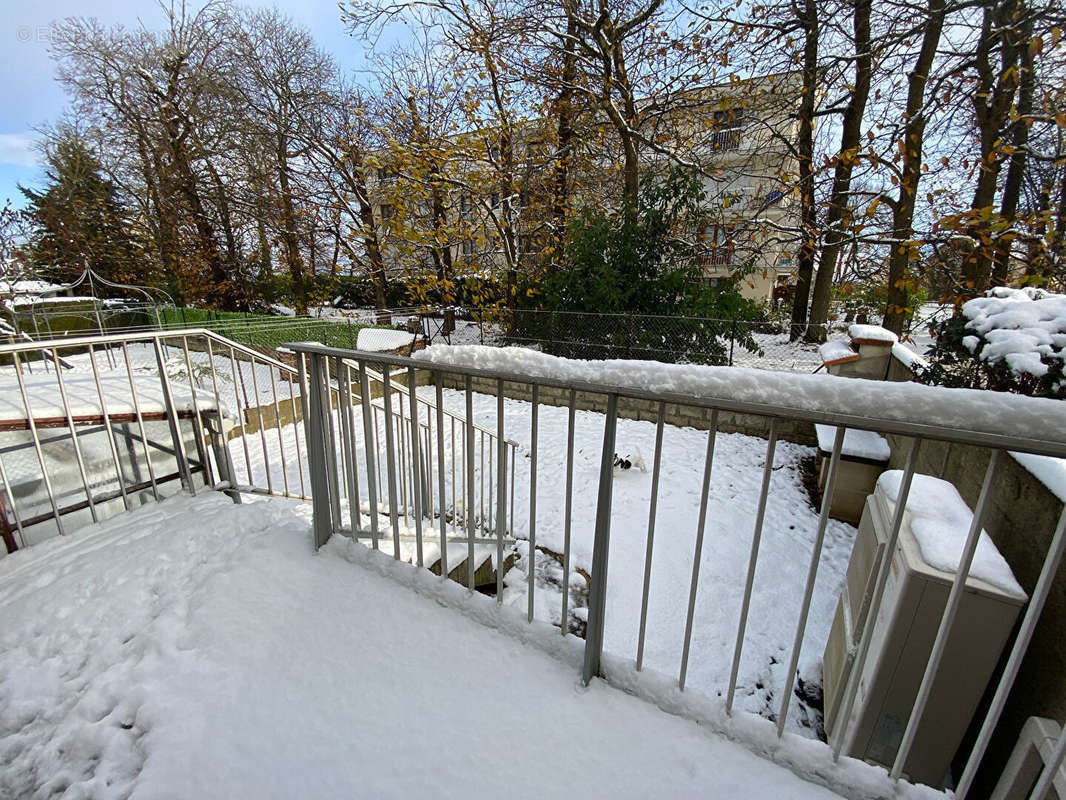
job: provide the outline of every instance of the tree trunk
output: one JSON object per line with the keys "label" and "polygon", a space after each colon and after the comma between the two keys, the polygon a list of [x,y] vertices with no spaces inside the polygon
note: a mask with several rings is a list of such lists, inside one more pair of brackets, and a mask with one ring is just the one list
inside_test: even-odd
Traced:
{"label": "tree trunk", "polygon": [[814,138],[814,114],[816,102],[819,23],[817,0],[804,0],[804,13],[800,19],[805,31],[804,60],[802,75],[802,94],[799,112],[799,126],[797,146],[797,155],[799,178],[801,243],[797,255],[796,290],[793,300],[790,337],[794,342],[803,335],[807,324],[807,310],[814,267],[815,247],[815,238],[817,234],[817,211],[815,200],[813,166]]}
{"label": "tree trunk", "polygon": [[908,268],[915,248],[911,242],[913,231],[913,216],[921,171],[923,138],[926,124],[925,105],[925,91],[930,71],[940,39],[946,14],[945,0],[929,0],[921,47],[918,57],[908,76],[908,91],[904,119],[902,167],[899,182],[899,197],[893,204],[893,242],[889,255],[887,296],[883,327],[901,336],[909,313],[907,280]]}
{"label": "tree trunk", "polygon": [[850,191],[853,168],[859,157],[863,119],[871,85],[872,65],[870,16],[872,0],[857,0],[854,9],[854,51],[856,55],[854,88],[843,118],[840,148],[837,156],[829,205],[824,226],[825,236],[814,287],[806,339],[813,342],[825,342],[830,295],[841,246],[845,238],[845,229],[850,222]]}
{"label": "tree trunk", "polygon": [[[1032,110],[1035,87],[1035,76],[1032,54],[1028,47],[1021,47],[1020,59],[1022,71],[1019,80],[1019,93],[1011,140],[1013,150],[1008,163],[1008,168],[1002,192],[1000,218],[1013,227],[1016,221],[1017,209],[1021,194],[1026,164],[1029,138],[1029,125],[1026,118]],[[990,282],[994,286],[1004,286],[1009,278],[1011,249],[1013,236],[1001,235],[997,240],[993,258],[992,272]],[[1026,43],[1032,36],[1032,19],[1027,19],[1023,24],[1020,40]]]}
{"label": "tree trunk", "polygon": [[556,155],[553,172],[551,222],[552,263],[558,263],[559,253],[565,240],[569,201],[570,178],[569,174],[575,135],[573,112],[573,85],[576,79],[576,60],[574,38],[576,34],[576,25],[572,16],[567,17],[567,38],[564,49],[560,91],[555,104],[557,121],[557,132]]}

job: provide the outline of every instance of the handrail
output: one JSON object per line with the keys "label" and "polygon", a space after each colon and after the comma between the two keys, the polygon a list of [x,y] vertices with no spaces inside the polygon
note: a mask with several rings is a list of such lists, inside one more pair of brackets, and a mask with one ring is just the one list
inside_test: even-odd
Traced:
{"label": "handrail", "polygon": [[[414,366],[419,369],[494,380],[535,385],[659,402],[676,403],[705,409],[772,417],[908,436],[1057,457],[1066,457],[1066,405],[1062,410],[1064,425],[1049,423],[1045,433],[1052,438],[1040,439],[1000,433],[880,417],[876,418],[839,411],[826,411],[733,399],[729,397],[691,394],[676,391],[654,390],[574,379],[563,379],[508,370],[498,370],[355,350],[347,350],[314,343],[288,343],[284,346],[294,351],[333,357],[347,357],[401,367]],[[784,373],[772,373],[775,381],[808,377]],[[870,391],[883,390],[892,385],[883,382],[867,382]],[[930,392],[954,392],[959,390],[928,387]],[[1043,402],[1035,398],[1013,397],[1016,401]],[[839,378],[851,384],[858,384],[857,379]],[[821,376],[819,380],[831,380],[833,376]]]}

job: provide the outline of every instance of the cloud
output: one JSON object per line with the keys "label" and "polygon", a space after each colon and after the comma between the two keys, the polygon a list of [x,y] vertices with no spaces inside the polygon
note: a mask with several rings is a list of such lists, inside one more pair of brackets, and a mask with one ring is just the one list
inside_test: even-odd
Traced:
{"label": "cloud", "polygon": [[0,164],[10,164],[28,167],[38,166],[40,156],[36,148],[36,139],[32,134],[10,133],[0,133]]}

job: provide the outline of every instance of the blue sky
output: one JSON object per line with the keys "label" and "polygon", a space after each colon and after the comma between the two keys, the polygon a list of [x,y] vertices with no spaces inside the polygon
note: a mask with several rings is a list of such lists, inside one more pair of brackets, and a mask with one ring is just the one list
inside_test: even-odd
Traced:
{"label": "blue sky", "polygon": [[[7,5],[0,23],[0,206],[9,198],[19,206],[23,202],[15,184],[40,185],[43,175],[33,148],[34,128],[59,117],[67,101],[65,93],[54,81],[54,65],[49,55],[49,28],[53,21],[72,16],[95,17],[107,25],[120,24],[128,28],[159,28],[162,16],[155,2],[148,0],[41,0]],[[347,35],[342,25],[336,0],[281,0],[275,3],[245,2],[241,5],[275,7],[309,29],[319,44],[333,55],[344,68],[355,69],[362,65],[362,44]]]}

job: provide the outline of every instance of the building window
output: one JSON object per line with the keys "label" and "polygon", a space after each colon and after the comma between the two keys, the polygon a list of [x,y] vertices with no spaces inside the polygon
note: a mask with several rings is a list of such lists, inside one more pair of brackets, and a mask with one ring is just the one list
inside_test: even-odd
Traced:
{"label": "building window", "polygon": [[395,212],[394,205],[386,203],[381,205],[379,209],[379,218],[383,224],[388,224],[393,219]]}
{"label": "building window", "polygon": [[729,268],[732,264],[733,253],[735,248],[733,238],[733,226],[714,224],[707,227],[701,235],[701,252],[698,258],[698,262],[702,267],[711,269]]}
{"label": "building window", "polygon": [[388,167],[382,167],[377,170],[378,180],[381,185],[392,185],[396,183],[397,175],[396,171]]}
{"label": "building window", "polygon": [[710,143],[712,151],[726,151],[740,148],[741,136],[744,125],[742,113],[738,108],[714,111]]}
{"label": "building window", "polygon": [[460,214],[463,219],[468,218],[472,215],[473,204],[471,195],[467,193],[463,193],[460,197]]}

